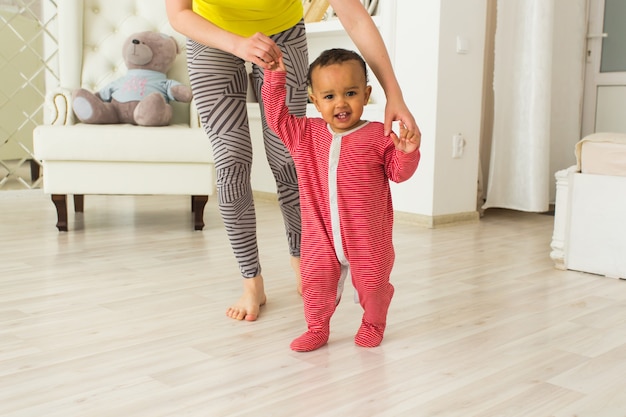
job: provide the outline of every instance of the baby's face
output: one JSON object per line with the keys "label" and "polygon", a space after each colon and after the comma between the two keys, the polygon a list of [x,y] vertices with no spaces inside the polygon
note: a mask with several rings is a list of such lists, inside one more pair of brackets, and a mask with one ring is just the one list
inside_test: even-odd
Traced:
{"label": "baby's face", "polygon": [[329,124],[334,132],[341,133],[352,129],[360,124],[364,106],[368,103],[372,87],[367,85],[366,79],[363,69],[357,61],[351,61],[315,68],[311,74],[311,99],[324,120]]}

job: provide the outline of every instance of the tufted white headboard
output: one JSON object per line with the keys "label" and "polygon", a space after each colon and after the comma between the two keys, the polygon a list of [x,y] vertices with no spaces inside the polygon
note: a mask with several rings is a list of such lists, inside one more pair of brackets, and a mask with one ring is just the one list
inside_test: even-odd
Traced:
{"label": "tufted white headboard", "polygon": [[[59,78],[61,87],[71,90],[82,87],[95,92],[110,82],[124,75],[127,70],[122,57],[122,46],[125,39],[133,33],[148,30],[158,31],[174,36],[178,43],[180,52],[174,65],[168,74],[169,78],[188,84],[185,53],[185,38],[172,29],[167,19],[164,1],[146,0],[60,0],[58,4],[59,54]],[[189,106],[182,103],[173,103],[175,110],[173,123],[185,122],[189,123]]]}

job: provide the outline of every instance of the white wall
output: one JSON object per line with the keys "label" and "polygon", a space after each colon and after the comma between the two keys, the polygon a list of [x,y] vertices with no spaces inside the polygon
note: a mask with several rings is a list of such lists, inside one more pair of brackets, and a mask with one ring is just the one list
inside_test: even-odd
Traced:
{"label": "white wall", "polygon": [[[411,180],[394,187],[394,207],[399,211],[434,217],[453,214],[476,212],[476,203],[484,57],[484,43],[486,15],[486,0],[447,0],[420,2],[409,0],[398,0],[397,31],[395,42],[395,67],[407,101],[422,130],[422,160],[417,172]],[[466,143],[463,156],[457,159],[452,159],[452,136],[458,132],[464,136]],[[469,47],[467,54],[457,54],[457,35],[467,40]]]}
{"label": "white wall", "polygon": [[[484,61],[484,45],[486,21],[486,0],[442,0],[439,59],[439,98],[437,128],[437,140],[439,145],[436,156],[435,196],[433,215],[437,216],[446,214],[476,212],[476,202],[481,123]],[[461,132],[466,142],[463,156],[458,159],[452,159],[452,136]],[[467,54],[457,54],[457,41],[459,37],[467,40],[469,47]]]}
{"label": "white wall", "polygon": [[397,5],[395,45],[393,55],[395,59],[394,66],[406,101],[416,119],[422,133],[421,160],[417,171],[412,178],[401,184],[392,186],[394,208],[398,211],[431,215],[434,205],[435,163],[437,124],[440,14],[439,1],[426,1],[398,0]]}
{"label": "white wall", "polygon": [[[574,150],[576,142],[580,140],[582,115],[581,115],[584,81],[584,72],[587,0],[555,0],[555,30],[553,36],[553,50],[555,58],[553,62],[551,124],[550,171],[553,175],[558,171],[566,168],[576,163]],[[555,202],[556,182],[552,176],[552,186],[550,190],[550,201]]]}

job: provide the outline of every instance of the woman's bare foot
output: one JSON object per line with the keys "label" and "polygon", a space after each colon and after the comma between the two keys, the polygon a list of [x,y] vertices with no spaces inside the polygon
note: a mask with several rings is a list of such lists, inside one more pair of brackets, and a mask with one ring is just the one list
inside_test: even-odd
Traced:
{"label": "woman's bare foot", "polygon": [[291,256],[291,265],[295,273],[296,277],[297,290],[300,295],[302,295],[302,285],[301,281],[300,264],[300,257]]}
{"label": "woman's bare foot", "polygon": [[244,278],[244,288],[243,293],[239,300],[233,305],[227,309],[226,314],[229,317],[238,320],[254,321],[259,317],[260,307],[266,303],[266,297],[264,289],[263,277],[260,275],[253,278]]}

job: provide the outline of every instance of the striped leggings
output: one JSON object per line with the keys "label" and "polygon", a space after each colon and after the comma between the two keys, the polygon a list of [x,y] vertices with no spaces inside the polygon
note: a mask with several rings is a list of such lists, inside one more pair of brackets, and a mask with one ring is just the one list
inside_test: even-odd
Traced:
{"label": "striped leggings", "polygon": [[[256,217],[251,185],[252,146],[249,129],[246,102],[248,79],[245,63],[242,59],[218,49],[207,47],[189,39],[187,43],[187,63],[191,87],[202,125],[211,143],[216,169],[219,210],[243,278],[251,278],[261,274],[256,232]],[[264,143],[269,164],[277,185],[278,200],[284,220],[290,255],[300,257],[301,223],[299,196],[296,172],[292,158],[282,142],[267,126],[262,102],[260,103]],[[302,21],[294,27],[271,37],[281,49],[288,72],[287,93],[287,104],[293,114],[305,115],[307,98],[306,75],[308,65],[308,53],[303,20]],[[253,64],[252,71],[253,84],[257,97],[261,97],[260,93],[263,77],[263,69]]]}

